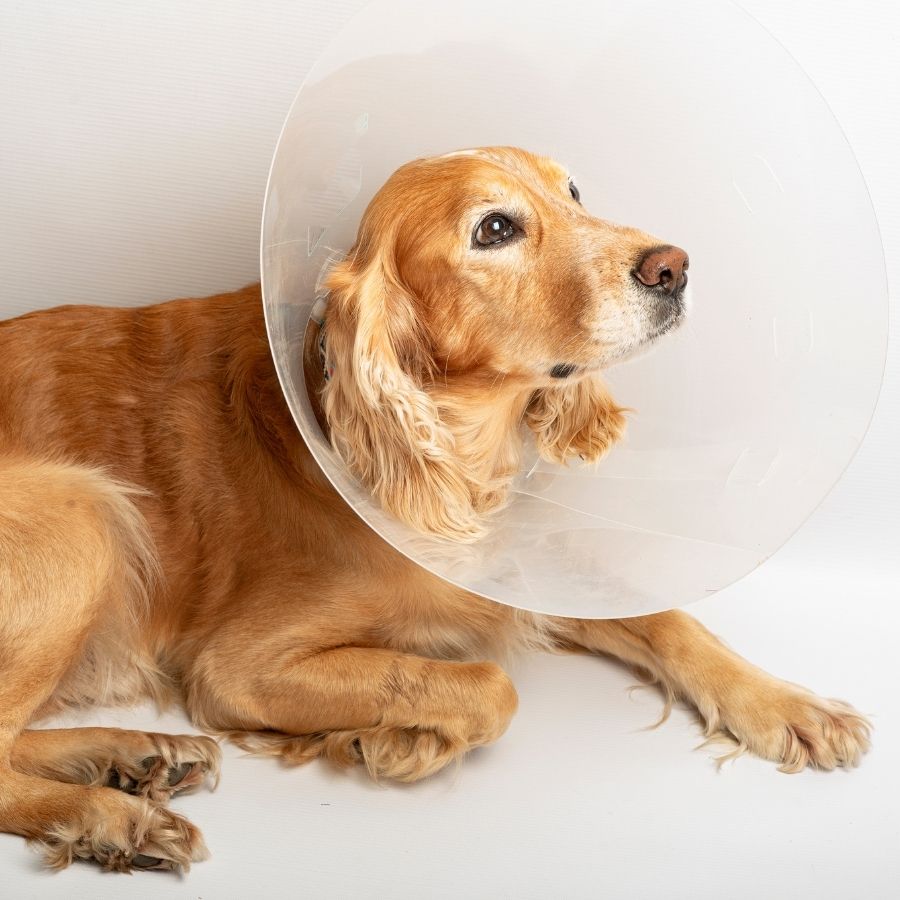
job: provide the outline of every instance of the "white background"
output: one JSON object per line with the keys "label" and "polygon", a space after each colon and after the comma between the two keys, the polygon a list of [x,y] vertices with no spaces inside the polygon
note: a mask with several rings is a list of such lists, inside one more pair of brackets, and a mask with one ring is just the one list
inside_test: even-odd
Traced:
{"label": "white background", "polygon": [[[337,774],[318,764],[291,770],[228,749],[220,790],[175,801],[204,831],[214,857],[181,879],[169,874],[105,875],[86,865],[49,875],[16,837],[0,836],[0,897],[182,897],[309,896],[418,897],[895,897],[900,895],[900,725],[897,590],[900,579],[900,339],[896,298],[892,341],[882,397],[867,440],[840,484],[790,544],[754,574],[691,610],[753,662],[822,693],[849,699],[876,721],[875,746],[858,771],[781,776],[771,764],[744,757],[717,774],[690,715],[681,709],[659,731],[639,731],[655,719],[660,703],[651,692],[625,693],[633,679],[613,663],[587,658],[526,657],[514,671],[521,698],[520,712],[501,743],[472,754],[460,768],[413,787],[373,786],[357,773]],[[283,116],[306,69],[361,0],[245,3],[16,3],[0,0],[0,315],[67,302],[137,303],[233,288],[256,278],[258,222],[267,167]],[[745,0],[744,5],[792,51],[828,100],[857,154],[880,221],[892,286],[900,283],[900,11],[889,2]],[[73,722],[188,730],[182,717],[140,710],[85,714]]]}

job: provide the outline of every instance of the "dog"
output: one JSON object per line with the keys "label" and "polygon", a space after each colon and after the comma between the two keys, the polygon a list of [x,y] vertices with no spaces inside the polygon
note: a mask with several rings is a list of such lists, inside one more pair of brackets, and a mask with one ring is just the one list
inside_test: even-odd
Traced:
{"label": "dog", "polygon": [[[677,697],[696,707],[710,736],[729,735],[735,749],[776,761],[783,771],[855,765],[868,746],[870,723],[850,706],[778,679],[743,660],[682,610],[619,620],[568,619],[525,613],[468,593],[418,568],[371,531],[340,498],[313,460],[290,417],[271,362],[258,285],[232,293],[138,308],[60,307],[0,322],[0,829],[38,841],[52,867],[88,858],[110,869],[184,869],[207,854],[199,830],[165,806],[171,796],[217,778],[220,752],[214,739],[99,728],[36,730],[27,726],[66,706],[180,699],[197,728],[296,764],[321,756],[339,765],[363,764],[374,777],[412,782],[501,737],[517,707],[517,692],[498,661],[525,647],[612,655],[660,686],[670,704]],[[487,532],[518,465],[523,422],[544,458],[598,460],[622,434],[626,418],[601,381],[605,367],[644,350],[680,324],[687,310],[687,253],[648,234],[590,216],[564,167],[521,149],[496,146],[415,160],[394,173],[367,207],[353,249],[327,272],[325,320],[298,348],[318,419],[348,467],[396,517],[427,533],[472,542]]]}

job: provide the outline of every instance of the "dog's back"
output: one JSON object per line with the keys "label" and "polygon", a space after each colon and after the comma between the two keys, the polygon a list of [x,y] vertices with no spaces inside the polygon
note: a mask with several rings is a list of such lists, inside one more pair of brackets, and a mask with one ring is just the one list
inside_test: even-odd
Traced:
{"label": "dog's back", "polygon": [[[174,652],[192,617],[202,621],[205,600],[227,592],[221,584],[235,577],[235,566],[259,558],[258,547],[273,535],[273,545],[287,539],[292,527],[269,497],[285,491],[281,468],[295,463],[301,473],[307,456],[281,401],[268,353],[257,285],[234,293],[197,300],[180,300],[138,309],[68,306],[28,314],[0,324],[0,476],[7,486],[27,484],[33,509],[55,510],[53,485],[69,471],[84,488],[77,503],[102,510],[96,526],[123,534],[122,510],[131,510],[146,534],[143,543],[127,538],[119,549],[124,556],[159,557],[165,574],[165,582],[149,586],[143,646],[135,651],[148,659]],[[17,541],[23,562],[34,555],[7,515],[5,562],[10,562],[11,541]],[[72,697],[104,699],[103,672],[97,672],[97,687],[82,682]],[[57,531],[68,528],[77,546],[78,516],[56,508]],[[305,499],[323,502],[300,484],[293,506],[302,513]],[[116,515],[100,495],[119,498]],[[134,690],[145,688],[148,679],[136,678]],[[47,497],[37,489],[47,484]]]}
{"label": "dog's back", "polygon": [[208,420],[211,410],[198,410],[198,392],[214,402],[217,398],[208,395],[224,386],[242,344],[263,341],[258,289],[248,288],[238,293],[197,300],[180,300],[132,310],[89,306],[62,306],[0,322],[0,451],[57,456],[100,465],[131,482],[145,485],[161,477],[160,464],[178,454],[159,453],[157,459],[148,458],[149,444],[161,449],[167,440],[182,444],[205,432],[205,427],[192,436],[191,421]]}

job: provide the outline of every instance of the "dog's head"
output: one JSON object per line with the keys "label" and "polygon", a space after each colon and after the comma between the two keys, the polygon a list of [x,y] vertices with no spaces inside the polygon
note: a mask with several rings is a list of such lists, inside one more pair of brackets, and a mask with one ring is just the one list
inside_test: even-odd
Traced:
{"label": "dog's head", "polygon": [[532,427],[543,455],[559,462],[571,454],[596,460],[622,431],[624,419],[597,377],[604,368],[646,347],[682,322],[686,311],[687,254],[641,231],[596,218],[587,212],[567,171],[556,162],[515,148],[483,148],[412,161],[395,172],[366,208],[354,248],[328,273],[327,354],[334,375],[324,387],[324,408],[334,446],[385,507],[422,530],[463,540],[482,534],[484,514],[501,503],[518,460],[518,430],[523,419]]}

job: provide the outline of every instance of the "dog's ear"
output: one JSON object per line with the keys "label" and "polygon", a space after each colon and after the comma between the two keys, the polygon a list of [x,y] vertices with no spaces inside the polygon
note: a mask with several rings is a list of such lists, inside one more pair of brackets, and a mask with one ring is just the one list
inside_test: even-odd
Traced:
{"label": "dog's ear", "polygon": [[472,487],[463,464],[457,456],[453,434],[440,419],[438,409],[422,385],[433,375],[433,356],[417,316],[415,298],[403,283],[387,239],[378,247],[356,248],[330,271],[324,283],[329,296],[325,329],[327,364],[332,373],[323,391],[323,405],[333,446],[354,474],[372,491],[385,509],[420,530],[461,541],[476,540],[485,530],[474,505]]}
{"label": "dog's ear", "polygon": [[583,378],[574,384],[538,389],[533,395],[526,410],[526,422],[534,433],[538,449],[542,457],[552,462],[563,463],[573,455],[591,463],[602,457],[616,440],[620,439],[624,433],[626,423],[625,414],[628,410],[617,405],[604,384],[597,376]]}

